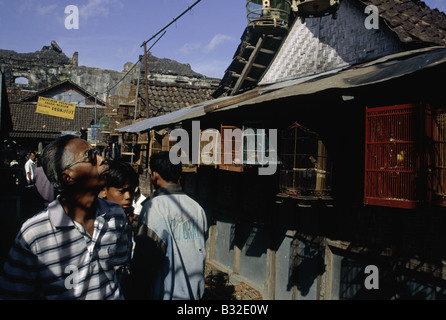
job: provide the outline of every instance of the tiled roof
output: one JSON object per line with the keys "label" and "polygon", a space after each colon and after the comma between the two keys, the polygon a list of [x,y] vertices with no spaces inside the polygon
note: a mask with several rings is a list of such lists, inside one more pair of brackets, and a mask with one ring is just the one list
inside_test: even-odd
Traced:
{"label": "tiled roof", "polygon": [[[314,64],[333,59],[341,60],[332,63],[338,65],[357,61],[359,52],[352,50],[355,46],[362,49],[363,54],[368,55],[359,62],[377,58],[378,50],[372,54],[370,47],[372,42],[363,43],[358,37],[359,33],[364,32],[365,7],[372,4],[377,7],[381,19],[380,28],[375,34],[375,42],[383,42],[380,49],[383,56],[401,50],[409,50],[436,45],[446,46],[446,15],[438,10],[429,8],[423,1],[417,0],[342,0],[339,12],[356,12],[358,17],[339,17],[330,24],[334,28],[333,33],[328,28],[322,31],[325,38],[320,41],[322,46],[331,46],[333,50],[321,59],[315,59],[315,53],[301,44],[308,38],[307,45],[316,37],[314,31],[320,32],[320,20],[307,19],[307,25],[313,26],[311,30],[305,26],[305,22],[299,23],[294,23],[277,54],[266,69],[267,74],[275,73],[273,81],[277,81],[278,73],[277,68],[270,68],[274,65],[281,64],[280,68],[296,77],[295,70],[302,69],[290,63],[282,62],[298,60],[307,70],[313,64],[322,71],[326,71]],[[234,89],[237,79],[233,75],[240,76],[240,68],[234,62],[240,54],[241,49],[249,34],[245,31],[241,39],[242,41],[234,56],[234,60],[229,66],[220,84],[213,94],[215,98],[226,92],[230,92]],[[258,79],[264,79],[260,81],[260,85],[265,81],[265,73],[261,76],[251,77],[251,82],[239,90],[253,88],[259,84]],[[390,34],[393,38],[393,34],[397,35],[393,45],[398,46],[398,50],[384,47],[389,44],[382,40]],[[352,23],[353,19],[361,27],[351,31],[352,33],[345,34],[346,24]],[[284,47],[299,52],[299,54],[288,52],[283,54]],[[356,41],[361,42],[347,47],[344,42],[350,43]],[[283,56],[288,56],[288,59],[277,59]],[[320,19],[332,20],[329,16]],[[300,47],[296,46],[296,41],[300,41]],[[249,61],[249,55],[242,59]]]}
{"label": "tiled roof", "polygon": [[[13,131],[10,136],[40,137],[49,136],[54,134],[59,135],[63,131],[78,131],[80,127],[85,128],[89,128],[95,117],[95,108],[89,107],[84,107],[80,108],[79,115],[76,113],[73,120],[36,113],[36,104],[27,104],[11,103],[10,108],[13,125]],[[97,116],[96,114],[97,122],[104,114],[104,108],[96,108]]]}
{"label": "tiled roof", "polygon": [[[149,88],[148,93],[149,95],[150,117],[154,117],[178,110],[184,107],[199,103],[211,99],[211,95],[215,88],[211,86],[200,86],[178,83],[171,84],[158,82],[149,82]],[[141,98],[144,102],[145,96],[145,90],[141,88],[140,93]]]}
{"label": "tiled roof", "polygon": [[35,93],[36,91],[25,90],[14,88],[8,88],[7,90],[8,98],[11,103],[16,102],[20,100],[24,99],[29,96]]}
{"label": "tiled roof", "polygon": [[395,32],[402,44],[410,48],[428,45],[446,45],[446,17],[445,13],[441,12],[437,9],[432,9],[425,4],[425,2],[418,0],[357,0],[366,5],[374,5],[378,7],[380,16],[384,20],[391,30]]}
{"label": "tiled roof", "polygon": [[146,95],[144,83],[140,85],[138,98],[138,108],[135,115],[135,105],[136,85],[120,85],[120,95],[108,97],[106,106],[105,115],[110,116],[110,130],[111,134],[116,134],[115,129],[122,128],[142,119],[151,118],[167,114],[198,103],[212,99],[211,95],[218,83],[211,80],[197,83],[166,82],[149,80],[148,85],[149,117],[147,113],[145,98]]}

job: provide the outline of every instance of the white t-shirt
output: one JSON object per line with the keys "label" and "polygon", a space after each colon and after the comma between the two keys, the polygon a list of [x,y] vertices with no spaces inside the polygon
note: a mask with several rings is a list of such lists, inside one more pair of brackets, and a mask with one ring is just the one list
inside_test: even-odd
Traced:
{"label": "white t-shirt", "polygon": [[134,211],[133,213],[137,215],[141,215],[140,214],[142,207],[141,203],[147,198],[142,194],[141,193],[137,201],[133,200],[132,205],[134,207]]}
{"label": "white t-shirt", "polygon": [[[25,164],[25,173],[27,182],[30,183],[34,180],[34,176],[35,164],[33,160],[29,159],[28,160]],[[29,179],[28,174],[30,172],[31,180]]]}

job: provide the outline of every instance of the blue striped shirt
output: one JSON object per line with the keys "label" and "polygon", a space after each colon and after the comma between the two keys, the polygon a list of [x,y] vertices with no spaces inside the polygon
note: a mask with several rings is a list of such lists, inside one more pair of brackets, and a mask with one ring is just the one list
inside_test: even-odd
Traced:
{"label": "blue striped shirt", "polygon": [[0,278],[0,297],[6,299],[123,299],[115,270],[119,266],[127,263],[131,244],[129,240],[125,214],[120,205],[98,198],[98,203],[93,235],[89,235],[82,226],[70,218],[64,211],[57,198],[43,211],[34,216],[25,222],[16,238],[12,247]]}

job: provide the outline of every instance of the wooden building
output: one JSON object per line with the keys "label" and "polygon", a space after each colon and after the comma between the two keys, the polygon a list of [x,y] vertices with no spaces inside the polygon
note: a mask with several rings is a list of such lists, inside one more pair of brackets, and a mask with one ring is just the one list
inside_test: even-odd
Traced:
{"label": "wooden building", "polygon": [[[28,91],[24,92],[16,89],[9,92],[10,102],[10,110],[12,119],[13,127],[9,134],[16,142],[22,146],[23,150],[30,150],[40,152],[42,147],[59,136],[64,132],[69,132],[77,134],[87,139],[89,129],[96,124],[99,124],[100,119],[104,116],[105,106],[105,102],[98,98],[70,80],[65,80],[38,91]],[[36,112],[37,103],[39,97],[44,97],[52,99],[76,104],[75,118],[71,119],[57,117]]]}
{"label": "wooden building", "polygon": [[[279,27],[282,38],[274,51],[266,49],[273,57],[266,66],[259,63],[262,41],[272,37],[269,29],[248,25],[235,56],[245,68],[233,62],[214,95],[215,99],[120,129],[126,132],[145,132],[156,129],[168,133],[180,127],[188,133],[191,147],[184,152],[188,158],[185,165],[196,167],[183,175],[184,190],[205,207],[211,223],[208,245],[208,261],[238,280],[242,280],[260,291],[264,299],[443,299],[446,294],[446,241],[444,231],[446,224],[445,112],[446,98],[441,80],[446,72],[446,15],[419,2],[408,0],[342,0],[334,13],[303,17],[290,11],[292,19]],[[376,30],[371,23],[368,8],[378,8]],[[243,43],[248,34],[259,46]],[[272,169],[272,174],[260,174],[260,169]],[[237,135],[224,136],[225,128]],[[230,162],[222,163],[225,154],[229,154]],[[232,145],[231,153],[225,149]]]}
{"label": "wooden building", "polygon": [[[216,86],[216,79],[209,79],[205,78],[198,81],[186,76],[177,76],[174,80],[168,79],[164,81],[156,80],[149,80],[147,92],[145,88],[145,82],[141,80],[140,87],[136,84],[120,84],[117,96],[108,96],[106,106],[105,115],[110,119],[109,124],[110,144],[112,152],[112,157],[121,157],[131,164],[140,175],[140,188],[144,194],[150,194],[151,190],[150,181],[148,177],[148,160],[152,151],[163,149],[163,137],[164,139],[164,150],[168,144],[168,136],[165,136],[163,131],[159,133],[155,131],[147,132],[127,132],[120,129],[132,124],[137,126],[156,118],[180,110],[187,110],[193,105],[209,99]],[[145,105],[146,100],[146,91],[148,95],[148,109]]]}

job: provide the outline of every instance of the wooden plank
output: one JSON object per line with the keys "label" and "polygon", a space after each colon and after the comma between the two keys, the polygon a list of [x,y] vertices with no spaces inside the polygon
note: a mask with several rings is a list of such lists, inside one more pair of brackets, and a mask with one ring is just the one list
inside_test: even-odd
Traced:
{"label": "wooden plank", "polygon": [[[242,80],[245,80],[253,82],[257,82],[258,80],[259,79],[255,79],[250,77],[246,77]],[[241,75],[235,73],[230,76],[238,78],[240,79]]]}
{"label": "wooden plank", "polygon": [[261,48],[260,51],[260,52],[268,54],[273,55],[276,53],[274,50],[270,50],[265,48]]}
{"label": "wooden plank", "polygon": [[204,112],[207,113],[227,107],[256,97],[260,95],[258,91],[261,89],[257,88],[240,94],[236,96],[213,103],[211,103],[208,105],[204,107]]}
{"label": "wooden plank", "polygon": [[[261,69],[266,69],[267,67],[268,66],[257,64],[258,63],[254,63],[253,62],[252,67],[255,67]],[[243,59],[244,60],[239,60],[240,63],[246,64],[249,62],[247,61]]]}
{"label": "wooden plank", "polygon": [[231,94],[234,94],[239,91],[242,85],[250,71],[252,67],[252,65],[260,52],[265,41],[265,38],[261,37],[260,37],[257,43],[253,52],[252,52],[250,57],[242,72],[241,73],[239,78],[234,86],[233,91],[232,89]]}

